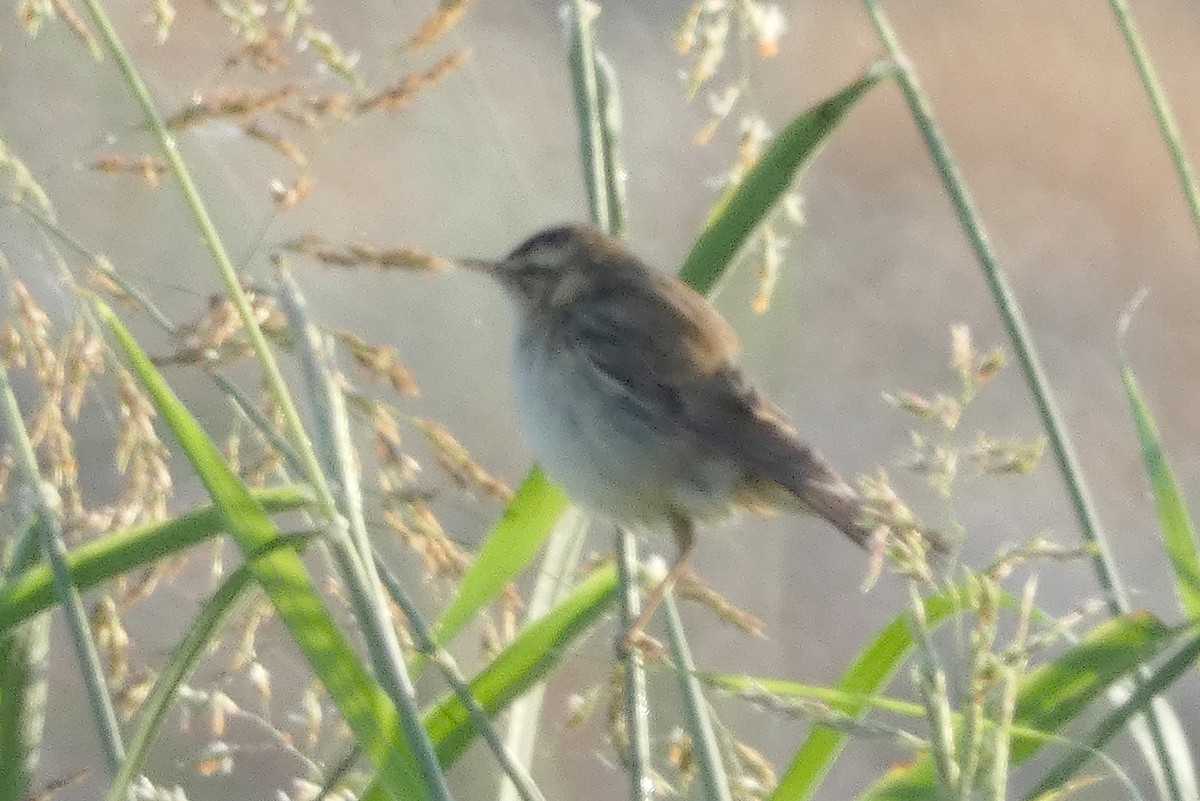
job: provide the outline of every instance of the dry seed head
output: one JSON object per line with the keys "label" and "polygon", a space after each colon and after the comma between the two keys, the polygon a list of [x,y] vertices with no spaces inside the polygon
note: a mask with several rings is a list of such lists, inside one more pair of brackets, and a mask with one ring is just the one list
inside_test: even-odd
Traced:
{"label": "dry seed head", "polygon": [[424,434],[433,448],[435,457],[439,464],[462,486],[473,484],[478,486],[488,494],[503,502],[509,501],[512,496],[512,489],[501,480],[494,477],[473,459],[467,450],[453,436],[445,426],[433,420],[418,418],[413,421],[415,426]]}
{"label": "dry seed head", "polygon": [[246,119],[279,108],[299,90],[296,85],[286,85],[263,92],[256,92],[240,89],[220,90],[203,95],[194,96],[190,105],[167,121],[168,126],[176,130],[182,130],[221,118],[231,118]]}
{"label": "dry seed head", "polygon": [[36,36],[45,21],[54,19],[55,11],[53,3],[49,0],[22,0],[17,10],[18,18],[25,27],[28,35]]}
{"label": "dry seed head", "polygon": [[[123,576],[118,583],[118,592],[121,610],[126,610],[150,596],[167,573],[172,563],[170,560],[163,559],[144,568],[131,583],[128,578]],[[121,529],[126,528],[133,524],[140,515],[119,516],[114,509],[109,528]],[[180,556],[179,561],[185,560],[187,556]]]}
{"label": "dry seed head", "polygon": [[[0,139],[0,175],[7,174],[12,182],[9,200],[14,203],[20,203],[29,200],[51,221],[57,220],[55,210],[46,193],[33,177],[24,162],[9,150],[3,139]],[[40,9],[52,11],[49,3],[28,3],[21,8]],[[35,27],[40,23],[41,16],[35,13],[30,19],[37,20]]]}
{"label": "dry seed head", "polygon": [[734,745],[735,753],[743,768],[755,782],[759,791],[754,795],[761,795],[774,789],[777,783],[777,776],[773,765],[762,753],[743,741],[735,740]]}
{"label": "dry seed head", "polygon": [[311,48],[318,60],[334,73],[356,87],[361,87],[364,83],[356,71],[356,67],[361,55],[357,52],[346,53],[329,33],[313,26],[307,26],[302,33],[299,49],[302,51]]}
{"label": "dry seed head", "polygon": [[6,323],[0,330],[0,362],[7,368],[23,368],[27,366],[27,361],[20,333],[12,323]]}
{"label": "dry seed head", "polygon": [[737,185],[757,162],[765,145],[771,137],[771,132],[765,121],[759,116],[745,116],[741,121],[740,126],[741,130],[737,150],[737,159],[727,173],[726,182],[730,185]]}
{"label": "dry seed head", "polygon": [[248,123],[241,128],[247,136],[271,147],[283,155],[295,164],[302,167],[307,165],[307,158],[298,145],[279,134],[268,131],[255,123]]}
{"label": "dry seed head", "polygon": [[977,361],[975,368],[974,379],[977,384],[981,385],[989,381],[1007,365],[1007,359],[1002,349],[996,348]]}
{"label": "dry seed head", "polygon": [[312,129],[322,128],[327,122],[343,122],[351,117],[353,106],[351,97],[343,91],[317,95],[309,95],[302,103],[300,108],[281,106],[274,111],[282,118],[300,126]]}
{"label": "dry seed head", "polygon": [[270,613],[268,609],[260,605],[253,613],[249,614],[243,622],[236,646],[227,665],[227,671],[231,673],[240,671],[256,657],[256,638],[259,627]]}
{"label": "dry seed head", "polygon": [[451,261],[426,250],[409,247],[380,248],[356,243],[339,246],[333,245],[319,235],[308,234],[285,243],[282,247],[287,251],[313,258],[329,266],[354,267],[367,265],[385,269],[396,268],[413,269],[423,272],[449,270],[453,265]]}
{"label": "dry seed head", "polygon": [[168,39],[176,17],[176,11],[170,0],[152,0],[152,20],[155,30],[156,38],[160,44],[165,43]]}
{"label": "dry seed head", "polygon": [[778,235],[773,224],[763,226],[761,235],[762,247],[762,256],[758,267],[756,292],[751,301],[751,309],[754,314],[762,315],[768,311],[775,286],[778,280],[783,251],[787,244],[787,240]]}
{"label": "dry seed head", "polygon": [[265,30],[259,38],[245,42],[226,60],[224,65],[227,70],[233,69],[246,62],[257,71],[270,74],[276,72],[289,62],[282,46],[284,38],[291,35],[286,27]]}
{"label": "dry seed head", "polygon": [[139,711],[152,690],[158,675],[156,671],[148,668],[140,671],[117,693],[115,701],[116,709],[125,722],[129,722]]}
{"label": "dry seed head", "polygon": [[94,376],[103,372],[104,366],[105,344],[101,336],[95,332],[88,332],[82,317],[76,317],[63,348],[61,359],[65,370],[65,407],[68,417],[73,421],[78,419],[86,389]]}
{"label": "dry seed head", "polygon": [[241,0],[237,3],[223,2],[216,2],[211,5],[230,26],[232,31],[245,41],[255,41],[267,34],[263,21],[267,13],[267,5],[250,0]]}
{"label": "dry seed head", "polygon": [[314,751],[317,746],[323,721],[323,708],[320,701],[322,688],[319,682],[312,682],[306,689],[301,698],[301,706],[305,728],[305,741],[308,751]]}
{"label": "dry seed head", "polygon": [[134,303],[133,299],[112,277],[116,270],[106,256],[100,254],[95,256],[92,264],[87,269],[87,282],[90,287],[121,303]]}
{"label": "dry seed head", "polygon": [[399,534],[407,546],[422,556],[427,571],[433,575],[453,580],[460,578],[471,561],[460,547],[448,538],[437,519],[424,503],[414,499],[398,507],[393,506],[384,510],[385,521]]}
{"label": "dry seed head", "polygon": [[313,10],[308,0],[282,0],[276,7],[283,19],[283,32],[290,37],[294,31],[297,23],[302,19],[311,15]]}
{"label": "dry seed head", "polygon": [[962,408],[958,400],[939,392],[932,401],[916,393],[907,391],[898,394],[882,393],[884,402],[894,407],[908,412],[922,419],[939,422],[946,430],[954,430],[961,420]]}
{"label": "dry seed head", "polygon": [[58,362],[53,344],[50,338],[50,317],[36,302],[25,284],[19,280],[12,280],[9,285],[15,302],[17,322],[24,333],[23,339],[32,357],[31,362],[38,380],[45,385],[52,379],[57,370]]}
{"label": "dry seed head", "polygon": [[685,13],[677,27],[674,40],[676,50],[679,55],[687,55],[691,52],[697,41],[697,29],[705,5],[704,0],[699,0],[691,5]]}
{"label": "dry seed head", "polygon": [[156,410],[128,370],[119,369],[116,384],[119,405],[120,425],[115,456],[118,470],[126,478],[118,502],[116,516],[123,526],[140,521],[165,520],[168,500],[173,491],[173,483],[167,464],[169,452],[156,433],[153,422]]}
{"label": "dry seed head", "polygon": [[691,69],[687,76],[687,93],[690,97],[701,86],[712,78],[720,64],[724,59],[730,26],[729,13],[721,13],[704,20],[696,28],[698,50]]}
{"label": "dry seed head", "polygon": [[171,788],[155,786],[146,776],[141,775],[133,782],[130,792],[130,798],[134,801],[189,801],[183,789],[178,784]]}
{"label": "dry seed head", "polygon": [[260,661],[254,661],[249,667],[247,674],[249,680],[259,698],[265,714],[271,697],[270,674],[266,667]]}
{"label": "dry seed head", "polygon": [[974,371],[974,366],[977,356],[973,345],[969,327],[964,324],[956,324],[951,326],[951,366],[966,382]]}
{"label": "dry seed head", "polygon": [[72,8],[66,0],[51,0],[53,7],[75,39],[87,46],[93,57],[99,60],[103,57],[103,53],[95,37],[87,25],[77,12]]}
{"label": "dry seed head", "polygon": [[779,51],[779,40],[787,29],[786,20],[780,7],[775,4],[765,5],[761,3],[754,2],[749,4],[749,24],[755,40],[755,51],[757,56],[764,59],[771,58],[777,55]]}
{"label": "dry seed head", "polygon": [[307,199],[315,187],[315,182],[311,175],[301,173],[290,185],[286,184],[280,179],[272,179],[270,187],[272,198],[278,211],[288,211]]}
{"label": "dry seed head", "polygon": [[[400,362],[398,351],[393,347],[368,344],[354,333],[344,329],[339,329],[333,333],[344,345],[354,360],[372,377],[389,383],[397,393],[407,396],[419,396],[419,390],[409,370]],[[379,435],[379,429],[375,421],[376,413],[372,407],[372,424]]]}
{"label": "dry seed head", "polygon": [[564,726],[568,731],[580,728],[592,715],[605,689],[601,683],[590,686],[583,694],[575,693],[568,695],[565,701],[566,711]]}
{"label": "dry seed head", "polygon": [[710,118],[700,130],[694,136],[695,143],[699,146],[705,145],[709,142],[719,126],[729,114],[741,95],[741,87],[735,84],[730,84],[720,93],[710,93],[708,97],[708,105],[710,112]]}
{"label": "dry seed head", "polygon": [[290,796],[284,796],[292,801],[314,801],[321,795],[322,789],[321,785],[309,781],[302,778],[294,778],[292,785],[292,791]]}
{"label": "dry seed head", "polygon": [[905,469],[926,477],[929,484],[943,497],[950,497],[953,482],[957,474],[958,454],[939,444],[927,442],[920,433],[914,431],[910,433],[912,449],[908,456],[901,461],[900,465]]}
{"label": "dry seed head", "polygon": [[471,56],[471,49],[464,48],[450,54],[437,62],[426,71],[407,74],[403,76],[393,85],[361,101],[357,107],[358,113],[389,112],[405,109],[413,105],[417,97],[421,92],[431,89],[452,72],[459,68]]}
{"label": "dry seed head", "polygon": [[437,9],[426,20],[406,44],[407,48],[414,49],[427,46],[437,41],[458,23],[469,4],[470,0],[441,0]]}
{"label": "dry seed head", "polygon": [[221,737],[225,734],[228,717],[241,711],[239,706],[228,696],[224,692],[217,690],[208,697],[209,725],[209,731],[215,737]]}
{"label": "dry seed head", "polygon": [[712,586],[693,573],[681,577],[676,588],[679,597],[696,602],[706,607],[721,621],[732,625],[751,635],[758,637],[764,637],[764,624],[762,620],[748,611],[739,608],[721,594]]}
{"label": "dry seed head", "polygon": [[93,161],[92,168],[97,171],[109,174],[129,173],[139,176],[150,189],[157,189],[161,185],[162,177],[168,173],[169,169],[165,161],[157,157],[149,155],[144,155],[131,159],[118,155],[103,155],[98,157]]}
{"label": "dry seed head", "polygon": [[692,739],[682,728],[676,727],[668,736],[666,746],[666,759],[673,769],[681,787],[687,789],[696,776],[699,770],[694,751]]}
{"label": "dry seed head", "polygon": [[123,683],[129,668],[129,652],[130,638],[121,621],[117,605],[111,595],[105,595],[95,606],[90,617],[90,622],[96,646],[107,658],[107,668],[111,681],[118,684]]}
{"label": "dry seed head", "polygon": [[994,440],[981,432],[972,442],[968,454],[981,472],[991,474],[1026,474],[1035,469],[1044,453],[1047,442],[1045,437],[1029,440],[1014,439]]}
{"label": "dry seed head", "polygon": [[203,756],[191,762],[190,767],[199,775],[205,777],[211,777],[219,775],[224,776],[230,775],[234,768],[233,752],[229,745],[223,741],[217,740],[208,745]]}

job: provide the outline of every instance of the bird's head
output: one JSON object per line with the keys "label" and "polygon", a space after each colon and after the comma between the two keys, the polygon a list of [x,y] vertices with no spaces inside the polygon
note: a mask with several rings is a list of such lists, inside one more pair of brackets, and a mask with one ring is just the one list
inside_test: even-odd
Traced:
{"label": "bird's head", "polygon": [[460,260],[459,265],[494,276],[527,314],[551,313],[600,292],[629,276],[631,270],[639,272],[643,269],[618,240],[589,225],[567,225],[547,229],[529,238],[500,261]]}

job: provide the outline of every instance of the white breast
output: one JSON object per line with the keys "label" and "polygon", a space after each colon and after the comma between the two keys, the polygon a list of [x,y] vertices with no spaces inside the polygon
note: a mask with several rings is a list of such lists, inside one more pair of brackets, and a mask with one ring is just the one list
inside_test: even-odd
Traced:
{"label": "white breast", "polygon": [[519,421],[543,468],[577,505],[626,524],[663,525],[672,515],[681,514],[691,518],[708,518],[724,513],[738,477],[737,469],[725,460],[695,459],[695,449],[673,420],[651,416],[617,392],[587,361],[553,349],[544,341],[523,330],[517,338],[514,360],[514,383]]}

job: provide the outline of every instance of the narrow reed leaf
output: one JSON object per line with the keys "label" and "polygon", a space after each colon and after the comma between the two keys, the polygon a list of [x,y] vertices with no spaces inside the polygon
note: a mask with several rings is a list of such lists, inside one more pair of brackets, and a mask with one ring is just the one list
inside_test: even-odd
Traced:
{"label": "narrow reed leaf", "polygon": [[603,160],[606,189],[605,193],[608,206],[609,234],[624,239],[628,215],[626,183],[627,174],[621,146],[621,137],[623,122],[619,88],[615,69],[602,53],[597,52],[595,56],[596,68],[598,112],[601,120],[601,140],[604,156]]}
{"label": "narrow reed leaf", "polygon": [[[1013,730],[1030,729],[1050,735],[1059,731],[1132,671],[1152,659],[1180,636],[1180,630],[1171,629],[1147,613],[1135,613],[1101,622],[1079,643],[1055,660],[1027,673],[1020,681]],[[923,755],[912,764],[892,771],[860,797],[859,801],[904,801],[934,797],[937,786],[932,760]],[[1030,760],[1048,740],[1013,737],[1009,763],[1014,766]],[[1096,749],[1087,746],[1071,745],[1072,752],[1085,761],[1096,753]]]}
{"label": "narrow reed leaf", "polygon": [[[1102,622],[1092,629],[1082,641],[1053,661],[1029,671],[1021,680],[1015,719],[1024,725],[1046,731],[1057,731],[1080,713],[1109,686],[1138,666],[1145,664],[1176,639],[1179,634],[1148,613],[1139,612]],[[1033,750],[1013,747],[1013,762],[1021,762],[1032,756]]]}
{"label": "narrow reed leaf", "polygon": [[[221,510],[215,505],[209,505],[160,523],[141,525],[96,538],[68,551],[66,565],[73,584],[82,591],[129,571],[144,567],[225,532],[225,523]],[[6,631],[47,609],[56,602],[50,567],[39,563],[0,586],[0,631]],[[311,501],[311,495],[299,485],[252,492],[253,499],[271,514],[306,507]]]}
{"label": "narrow reed leaf", "polygon": [[1196,230],[1200,235],[1200,190],[1193,167],[1187,154],[1181,130],[1144,43],[1128,0],[1109,0],[1109,4],[1140,78],[1159,127],[1160,134],[1169,153]]}
{"label": "narrow reed leaf", "polygon": [[701,292],[708,292],[714,287],[730,262],[766,215],[787,191],[796,175],[810,160],[843,118],[868,91],[891,72],[891,66],[880,62],[838,93],[804,112],[790,123],[776,138],[738,185],[721,198],[680,271],[680,278]]}
{"label": "narrow reed leaf", "polygon": [[326,540],[362,634],[371,670],[399,715],[404,737],[411,749],[430,796],[436,801],[453,801],[421,719],[415,693],[372,552],[372,546],[367,528],[357,458],[353,444],[345,396],[323,338],[310,320],[306,301],[297,283],[281,261],[278,272],[281,306],[299,350],[319,467],[331,494],[322,504],[335,506],[337,517],[328,521]]}
{"label": "narrow reed leaf", "polygon": [[[62,523],[62,500],[54,485],[43,480],[34,447],[23,419],[4,364],[0,362],[0,430],[6,429],[8,445],[19,482],[21,518],[31,513],[37,522],[23,531],[23,535],[40,534],[41,555],[51,568],[52,583],[76,657],[77,664],[109,775],[115,775],[124,756],[124,748],[105,674],[78,587],[73,584],[65,563],[66,551]],[[31,729],[26,730],[17,747],[26,751],[13,755],[33,765],[37,758],[36,748],[31,749],[40,737],[42,719],[32,706],[41,692],[33,684],[45,681],[43,657],[37,658],[38,642],[34,639],[11,641],[21,649],[13,657],[26,663],[8,678],[14,682],[10,688],[25,698],[9,698],[24,719],[16,721],[17,726],[36,726],[38,731],[34,737]],[[16,544],[16,553],[7,567],[16,569],[33,557],[32,537],[24,536]],[[31,634],[37,636],[36,627]]]}
{"label": "narrow reed leaf", "polygon": [[44,727],[47,686],[46,670],[49,647],[50,615],[40,615],[13,629],[0,634],[0,767],[0,799],[23,799],[30,794],[39,757]]}
{"label": "narrow reed leaf", "polygon": [[[851,697],[866,697],[885,686],[915,645],[909,615],[906,611],[892,619],[857,656],[842,675],[835,688]],[[796,754],[770,797],[770,801],[799,801],[812,798],[822,779],[844,746],[847,737],[845,733],[826,729],[819,729],[810,733]],[[962,611],[962,602],[957,589],[951,588],[940,594],[923,599],[928,628],[933,630],[952,616]],[[869,706],[864,699],[858,702],[829,704],[835,709],[849,716],[862,715]]]}
{"label": "narrow reed leaf", "polygon": [[1155,422],[1141,392],[1134,373],[1122,353],[1121,362],[1121,375],[1140,445],[1147,476],[1154,499],[1165,548],[1173,569],[1176,593],[1185,616],[1190,620],[1200,620],[1200,554],[1195,527],[1166,454]]}
{"label": "narrow reed leaf", "polygon": [[[494,716],[505,710],[514,700],[545,679],[569,652],[582,641],[597,621],[614,603],[617,585],[616,568],[610,565],[596,570],[578,584],[569,596],[542,618],[525,626],[513,641],[490,662],[470,683],[470,692],[486,713]],[[451,693],[447,694],[423,713],[424,721],[443,767],[449,769],[476,737],[476,733],[465,705]],[[376,780],[359,796],[365,801],[381,801],[380,788]]]}
{"label": "narrow reed leaf", "polygon": [[695,674],[695,665],[683,630],[683,626],[673,594],[668,592],[664,600],[672,657],[681,687],[681,694],[688,728],[692,741],[703,789],[702,797],[711,801],[733,801],[728,777],[709,714],[708,702],[704,695],[700,680]]}
{"label": "narrow reed leaf", "polygon": [[580,153],[592,220],[601,230],[612,232],[608,194],[609,182],[605,179],[608,174],[604,142],[603,125],[595,52],[593,23],[600,8],[589,0],[570,0],[566,5],[569,52],[568,58],[579,128]]}
{"label": "narrow reed leaf", "polygon": [[[50,624],[50,615],[35,615],[11,630],[0,628],[0,764],[8,768],[0,771],[0,800],[25,798],[31,791],[33,778],[38,765],[44,732]],[[9,535],[6,545],[3,582],[0,587],[9,587],[12,579],[40,559],[41,541],[38,516],[30,514],[23,525]],[[55,602],[49,568],[46,564],[46,608]]]}
{"label": "narrow reed leaf", "polygon": [[1057,764],[1049,770],[1036,789],[1027,795],[1026,799],[1036,799],[1071,780],[1086,763],[1090,757],[1106,745],[1113,736],[1126,728],[1132,718],[1145,712],[1158,695],[1164,692],[1185,673],[1191,670],[1200,658],[1200,635],[1194,627],[1187,631],[1187,640],[1181,649],[1158,668],[1146,675],[1126,701],[1106,715],[1079,747],[1075,748]]}
{"label": "narrow reed leaf", "polygon": [[[188,680],[198,663],[226,625],[245,604],[255,587],[251,564],[243,564],[227,578],[209,600],[204,603],[157,677],[150,693],[141,708],[137,729],[127,746],[126,758],[109,788],[105,801],[126,801],[130,785],[143,770],[147,754],[169,712],[179,687]],[[312,534],[301,537],[279,537],[250,561],[260,560],[277,547],[300,548],[312,540]]]}
{"label": "narrow reed leaf", "polygon": [[[572,587],[589,523],[588,514],[571,507],[559,520],[550,536],[536,581],[526,607],[526,620],[533,621],[541,618],[568,595]],[[536,746],[546,685],[538,685],[510,707],[505,734],[505,745],[524,766],[532,764]],[[497,801],[516,801],[518,794],[513,782],[503,776]]]}
{"label": "narrow reed leaf", "polygon": [[506,584],[513,580],[532,558],[567,507],[566,497],[547,480],[540,469],[535,468],[525,478],[498,522],[489,533],[474,560],[464,576],[454,597],[436,625],[435,640],[441,645],[454,638],[476,613],[492,601]]}
{"label": "narrow reed leaf", "polygon": [[[859,706],[866,710],[878,710],[916,719],[925,719],[926,711],[922,705],[888,696],[847,692],[834,687],[809,684],[771,677],[759,677],[736,674],[699,673],[696,678],[713,688],[758,702],[765,708],[786,704],[791,705],[815,704],[832,709]],[[1014,738],[1042,744],[1070,742],[1061,736],[1022,726],[1014,726],[1011,730]],[[961,714],[955,713],[956,723],[961,721]]]}
{"label": "narrow reed leaf", "polygon": [[[545,679],[551,671],[576,646],[614,602],[617,581],[615,566],[606,566],[595,571],[579,583],[569,597],[542,618],[525,626],[513,641],[470,682],[471,692],[489,714],[495,715],[533,686]],[[448,696],[424,714],[425,722],[443,766],[448,767],[459,757],[476,735],[460,699]]]}
{"label": "narrow reed leaf", "polygon": [[[387,793],[398,801],[429,799],[429,790],[422,779],[411,746],[402,738],[398,712],[352,650],[349,641],[334,622],[299,556],[288,549],[277,549],[250,563],[255,578],[270,598],[279,615],[378,771]],[[128,361],[220,510],[230,533],[246,557],[250,558],[279,537],[275,526],[223,459],[218,449],[162,378],[138,344],[106,305],[96,300],[97,313],[109,327]]]}
{"label": "narrow reed leaf", "polygon": [[[619,655],[621,687],[620,693],[624,725],[623,742],[614,737],[614,744],[622,753],[622,761],[629,779],[629,801],[653,801],[654,785],[651,775],[649,708],[645,667],[642,651],[638,647],[621,648]],[[620,630],[626,633],[639,617],[641,605],[636,537],[629,529],[619,526],[616,537],[617,579],[619,596]]]}

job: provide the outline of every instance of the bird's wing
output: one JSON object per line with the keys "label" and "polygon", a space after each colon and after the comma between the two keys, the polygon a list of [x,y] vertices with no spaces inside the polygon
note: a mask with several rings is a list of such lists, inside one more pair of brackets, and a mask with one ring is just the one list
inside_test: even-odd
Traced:
{"label": "bird's wing", "polygon": [[738,338],[726,321],[699,295],[673,277],[655,276],[655,291],[636,283],[614,285],[605,299],[590,299],[588,303],[576,305],[564,319],[565,346],[585,357],[597,374],[631,401],[676,417],[684,413],[690,387],[731,366],[739,348]]}
{"label": "bird's wing", "polygon": [[593,373],[609,387],[619,393],[628,409],[652,424],[679,426],[710,453],[724,455],[743,467],[742,501],[748,505],[791,506],[825,518],[860,545],[866,545],[871,534],[858,524],[861,497],[821,456],[801,441],[783,412],[748,380],[734,362],[738,347],[736,337],[725,321],[699,295],[670,288],[666,294],[631,292],[606,303],[592,302],[574,309],[565,328],[572,351],[586,358]]}

